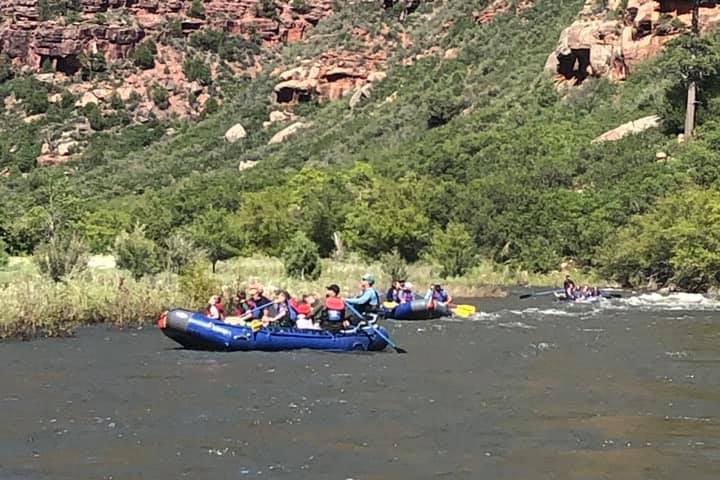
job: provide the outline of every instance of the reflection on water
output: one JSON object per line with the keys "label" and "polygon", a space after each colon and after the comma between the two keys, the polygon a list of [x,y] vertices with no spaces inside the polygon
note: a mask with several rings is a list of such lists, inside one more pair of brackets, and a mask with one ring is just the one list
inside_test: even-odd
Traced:
{"label": "reflection on water", "polygon": [[478,303],[483,312],[470,321],[402,322],[389,325],[391,333],[408,354],[333,354],[318,352],[221,354],[178,350],[154,328],[124,333],[97,327],[84,330],[74,339],[0,344],[0,409],[0,479],[175,479],[180,478],[445,479],[720,479],[720,328],[716,301],[692,296],[646,297],[619,299],[588,305],[557,304],[547,298],[490,300]]}

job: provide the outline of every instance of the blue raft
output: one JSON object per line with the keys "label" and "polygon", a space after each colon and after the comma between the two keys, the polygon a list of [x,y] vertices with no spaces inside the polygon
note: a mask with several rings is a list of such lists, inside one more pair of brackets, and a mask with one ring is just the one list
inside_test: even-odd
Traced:
{"label": "blue raft", "polygon": [[387,332],[379,326],[371,325],[337,333],[320,330],[304,330],[293,328],[262,328],[255,332],[249,327],[232,325],[211,319],[199,313],[180,309],[175,309],[164,314],[157,323],[164,334],[186,348],[191,349],[218,351],[275,351],[305,349],[336,351],[380,351],[386,348],[387,343],[375,330],[379,330],[387,337]]}
{"label": "blue raft", "polygon": [[451,313],[446,304],[436,303],[435,308],[429,309],[426,300],[421,299],[401,304],[390,310],[386,310],[380,314],[385,318],[392,320],[428,320],[451,316]]}

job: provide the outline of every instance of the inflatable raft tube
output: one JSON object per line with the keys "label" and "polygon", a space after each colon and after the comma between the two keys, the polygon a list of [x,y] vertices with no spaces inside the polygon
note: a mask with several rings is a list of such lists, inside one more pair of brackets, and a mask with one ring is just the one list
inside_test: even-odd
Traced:
{"label": "inflatable raft tube", "polygon": [[436,303],[435,308],[429,309],[426,301],[422,299],[398,305],[398,306],[383,313],[384,318],[392,320],[428,320],[451,316],[451,313],[446,304]]}
{"label": "inflatable raft tube", "polygon": [[381,327],[373,325],[338,333],[333,333],[322,330],[304,330],[293,328],[262,328],[255,332],[249,327],[232,325],[209,318],[200,313],[179,309],[166,312],[157,323],[164,334],[185,348],[201,350],[222,351],[276,351],[306,349],[333,351],[380,351],[386,348],[387,342],[376,333],[375,328],[387,336],[387,332]]}

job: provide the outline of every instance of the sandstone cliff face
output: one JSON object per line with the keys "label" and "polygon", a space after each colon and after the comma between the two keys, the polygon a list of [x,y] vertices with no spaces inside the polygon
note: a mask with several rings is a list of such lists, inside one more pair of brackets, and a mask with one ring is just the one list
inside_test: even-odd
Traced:
{"label": "sandstone cliff face", "polygon": [[204,3],[205,19],[189,18],[186,14],[192,2],[185,0],[80,0],[80,9],[71,24],[66,18],[44,20],[39,0],[0,0],[0,49],[16,62],[37,71],[46,58],[59,65],[60,70],[71,75],[76,71],[78,55],[101,52],[109,61],[125,58],[144,37],[156,35],[170,21],[180,21],[184,34],[208,26],[237,35],[258,35],[266,44],[289,43],[300,41],[309,29],[323,18],[332,14],[332,0],[307,0],[302,12],[295,10],[290,1],[276,1],[275,10],[266,17],[258,16],[257,0],[212,0]]}
{"label": "sandstone cliff face", "polygon": [[[607,11],[598,13],[593,12],[595,2],[589,1],[575,23],[563,31],[556,50],[550,54],[546,64],[546,69],[556,74],[559,83],[579,84],[589,76],[604,76],[616,81],[624,80],[636,63],[659,54],[664,44],[690,27],[693,0],[629,0],[625,9],[620,11],[620,0],[611,0]],[[700,26],[704,30],[714,27],[720,20],[720,9],[714,0],[701,1],[700,14]],[[619,12],[619,19],[609,19],[609,11]]]}

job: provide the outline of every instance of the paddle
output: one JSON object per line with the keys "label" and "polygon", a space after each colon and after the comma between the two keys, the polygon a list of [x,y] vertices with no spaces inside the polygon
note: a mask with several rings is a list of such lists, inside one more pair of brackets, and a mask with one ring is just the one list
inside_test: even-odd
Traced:
{"label": "paddle", "polygon": [[456,305],[450,308],[450,310],[452,313],[460,317],[466,318],[471,316],[476,313],[476,307],[472,305]]}
{"label": "paddle", "polygon": [[539,296],[546,295],[554,293],[558,291],[560,291],[560,289],[554,289],[556,290],[551,290],[533,293],[525,294],[520,295],[519,298],[521,299],[525,299],[530,298],[535,296]]}
{"label": "paddle", "polygon": [[389,310],[391,310],[395,308],[398,304],[395,302],[390,301],[386,301],[384,302],[383,303],[383,307]]}
{"label": "paddle", "polygon": [[[399,354],[404,354],[408,351],[399,347],[386,335],[379,329],[373,325],[368,326],[384,340]],[[345,306],[357,317],[361,320],[365,320],[363,316],[350,304],[348,302],[344,302]]]}

